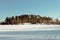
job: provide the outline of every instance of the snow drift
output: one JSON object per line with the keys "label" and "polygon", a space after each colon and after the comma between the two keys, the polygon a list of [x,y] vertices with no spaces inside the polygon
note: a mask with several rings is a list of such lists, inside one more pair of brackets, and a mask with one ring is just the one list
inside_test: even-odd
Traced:
{"label": "snow drift", "polygon": [[0,25],[0,31],[27,31],[40,30],[60,30],[60,25],[49,25],[37,24],[23,24],[25,25],[19,24],[21,25]]}

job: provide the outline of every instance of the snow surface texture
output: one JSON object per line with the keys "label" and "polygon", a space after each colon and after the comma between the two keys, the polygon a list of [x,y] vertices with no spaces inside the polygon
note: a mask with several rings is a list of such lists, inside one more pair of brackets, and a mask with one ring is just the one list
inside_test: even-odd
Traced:
{"label": "snow surface texture", "polygon": [[23,24],[25,25],[19,24],[21,25],[0,25],[0,31],[30,31],[43,30],[60,30],[60,25],[54,25],[50,24],[52,25],[42,24]]}

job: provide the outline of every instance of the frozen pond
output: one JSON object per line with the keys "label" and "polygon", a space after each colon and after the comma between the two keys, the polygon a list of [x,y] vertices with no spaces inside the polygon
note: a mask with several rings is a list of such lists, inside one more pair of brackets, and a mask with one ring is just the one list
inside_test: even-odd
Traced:
{"label": "frozen pond", "polygon": [[0,40],[60,40],[60,30],[47,30],[43,31],[39,30],[41,31],[16,31],[4,32],[0,32]]}

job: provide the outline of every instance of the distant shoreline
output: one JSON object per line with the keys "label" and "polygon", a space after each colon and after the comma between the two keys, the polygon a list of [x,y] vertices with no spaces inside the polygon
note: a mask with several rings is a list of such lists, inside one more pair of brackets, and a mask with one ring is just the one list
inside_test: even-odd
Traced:
{"label": "distant shoreline", "polygon": [[5,21],[4,22],[0,22],[0,25],[11,25],[9,24],[14,25],[15,25],[27,23],[34,24],[51,24],[56,25],[60,25],[60,20],[58,19],[53,20],[53,18],[44,16],[43,17],[39,15],[22,15],[18,16],[6,17]]}

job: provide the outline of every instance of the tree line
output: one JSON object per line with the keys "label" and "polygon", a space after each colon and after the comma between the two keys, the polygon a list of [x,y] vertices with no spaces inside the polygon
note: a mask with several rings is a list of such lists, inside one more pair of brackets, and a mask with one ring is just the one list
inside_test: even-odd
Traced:
{"label": "tree line", "polygon": [[54,20],[52,19],[54,18],[43,16],[43,17],[39,15],[22,15],[18,16],[6,17],[5,21],[0,23],[0,24],[4,25],[3,24],[9,25],[8,24],[14,25],[12,24],[17,24],[15,25],[20,24],[29,23],[34,24],[38,24],[36,23],[43,24],[60,24],[60,21],[58,19]]}

